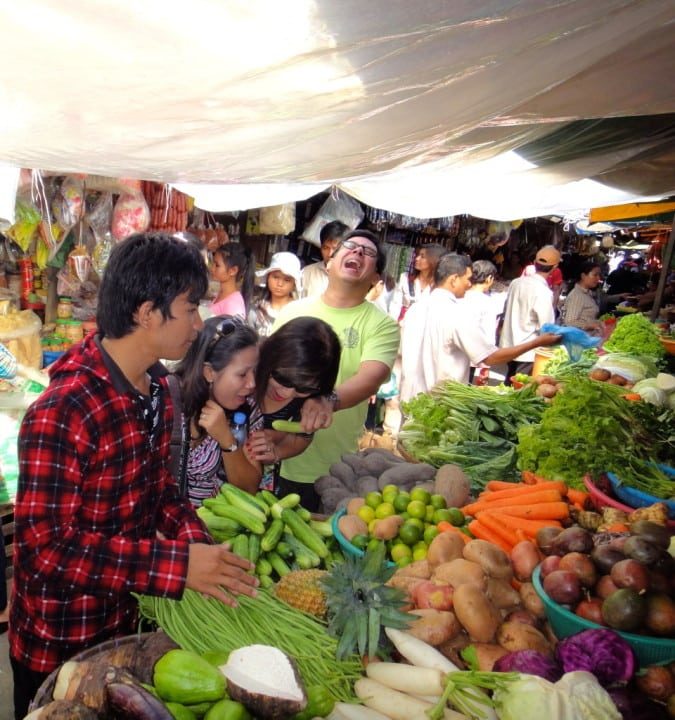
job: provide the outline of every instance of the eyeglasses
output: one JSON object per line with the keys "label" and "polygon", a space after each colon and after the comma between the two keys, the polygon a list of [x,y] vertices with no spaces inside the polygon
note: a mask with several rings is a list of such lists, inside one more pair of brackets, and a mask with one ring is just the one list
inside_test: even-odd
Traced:
{"label": "eyeglasses", "polygon": [[278,384],[284,387],[294,389],[298,394],[315,395],[321,391],[316,387],[309,387],[299,386],[295,383],[278,372],[273,370],[270,375]]}
{"label": "eyeglasses", "polygon": [[236,323],[230,318],[223,318],[215,327],[214,335],[207,346],[205,354],[207,357],[219,341],[219,340],[233,334],[236,328]]}
{"label": "eyeglasses", "polygon": [[352,250],[361,249],[364,255],[370,257],[377,257],[378,252],[376,249],[364,244],[357,243],[350,239],[342,240],[341,245],[347,249]]}

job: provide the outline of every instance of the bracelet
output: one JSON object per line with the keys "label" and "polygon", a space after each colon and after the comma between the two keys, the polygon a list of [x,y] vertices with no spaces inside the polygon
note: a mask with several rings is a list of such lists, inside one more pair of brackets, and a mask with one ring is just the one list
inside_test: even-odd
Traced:
{"label": "bracelet", "polygon": [[229,446],[225,446],[219,445],[221,451],[224,452],[229,453],[234,452],[239,449],[239,445],[235,442]]}
{"label": "bracelet", "polygon": [[328,401],[332,404],[333,411],[337,411],[339,404],[339,397],[337,393],[333,390],[332,392],[325,396]]}

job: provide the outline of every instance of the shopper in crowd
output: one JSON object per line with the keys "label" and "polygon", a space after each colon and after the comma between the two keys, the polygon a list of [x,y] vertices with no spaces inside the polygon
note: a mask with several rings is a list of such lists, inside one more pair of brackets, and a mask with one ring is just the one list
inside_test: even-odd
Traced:
{"label": "shopper in crowd", "polygon": [[262,338],[270,335],[274,322],[283,308],[292,301],[298,299],[302,283],[300,262],[295,254],[288,252],[277,252],[272,257],[269,267],[255,274],[261,287],[258,297],[254,301],[248,316],[250,325],[255,328]]}
{"label": "shopper in crowd", "polygon": [[[245,451],[250,461],[264,467],[263,487],[283,496],[293,492],[299,492],[303,506],[307,507],[306,491],[311,485],[289,485],[279,474],[281,461],[302,453],[312,441],[314,434],[281,432],[272,428],[275,420],[301,421],[303,405],[308,399],[329,396],[334,391],[341,355],[340,341],[331,326],[318,318],[302,316],[290,320],[262,342],[256,377],[256,411],[262,415],[254,415],[255,431],[249,433]],[[332,418],[332,406],[326,409],[327,418],[325,424],[330,425]],[[258,421],[262,416],[262,430]]]}
{"label": "shopper in crowd", "polygon": [[[305,402],[302,411],[302,426],[308,432],[315,432],[314,440],[301,455],[283,462],[280,471],[286,489],[310,485],[346,452],[355,452],[366,416],[368,401],[389,376],[398,349],[399,333],[396,323],[372,303],[364,298],[383,270],[386,258],[377,236],[366,230],[355,230],[344,237],[328,263],[329,284],[321,298],[308,298],[288,305],[278,318],[275,328],[281,327],[294,317],[307,316],[320,318],[329,324],[340,339],[342,350],[335,392],[320,398],[312,398]],[[313,488],[304,490],[305,504],[311,510],[318,510],[319,499]],[[331,411],[338,411],[333,418],[331,424]]]}
{"label": "shopper in crowd", "polygon": [[413,269],[409,272],[402,273],[396,286],[390,306],[389,314],[397,320],[402,320],[405,314],[413,303],[429,295],[433,289],[435,273],[440,257],[448,251],[442,246],[435,243],[430,243],[416,248],[414,258]]}
{"label": "shopper in crowd", "polygon": [[187,587],[234,606],[233,594],[256,595],[251,563],[231,553],[225,545],[214,545],[188,500],[182,497],[169,469],[170,442],[173,408],[160,358],[178,359],[186,353],[202,325],[197,307],[207,288],[207,270],[195,246],[167,235],[150,233],[131,236],[113,248],[99,288],[97,315],[98,332],[70,349],[52,367],[50,385],[28,410],[21,426],[18,445],[19,474],[15,508],[14,574],[9,633],[10,655],[14,676],[15,718],[23,718],[33,695],[49,673],[80,650],[137,630],[137,604],[132,592],[179,599]]}
{"label": "shopper in crowd", "polygon": [[[560,266],[558,265],[549,273],[546,279],[548,285],[552,293],[552,301],[555,315],[558,315],[560,299],[562,292],[564,281],[564,277]],[[534,262],[527,265],[523,270],[522,275],[529,276],[536,274],[536,265]]]}
{"label": "shopper in crowd", "polygon": [[231,429],[232,414],[236,411],[243,411],[248,419],[256,414],[253,394],[255,387],[255,375],[259,354],[257,333],[239,318],[230,316],[216,316],[205,321],[203,329],[184,357],[176,367],[174,373],[179,382],[183,428],[181,435],[183,445],[177,472],[179,483],[187,492],[188,498],[194,506],[199,507],[205,498],[216,496],[222,483],[227,481],[251,493],[257,492],[261,474],[260,468],[250,462],[236,442]]}
{"label": "shopper in crowd", "polygon": [[[543,334],[515,347],[497,348],[493,341],[489,341],[477,324],[472,313],[466,311],[462,301],[471,284],[472,264],[468,256],[455,253],[447,253],[442,257],[436,270],[435,287],[429,298],[421,307],[423,311],[419,319],[423,321],[422,339],[418,346],[415,361],[417,372],[411,377],[405,377],[406,397],[412,397],[420,392],[427,392],[436,384],[445,380],[468,383],[471,364],[490,366],[506,362],[532,348],[558,343],[561,337],[551,334]],[[405,328],[403,350],[415,350],[405,343]],[[404,356],[404,367],[414,365]]]}
{"label": "shopper in crowd", "polygon": [[248,313],[253,293],[255,273],[255,260],[250,249],[245,247],[239,243],[228,243],[217,248],[212,254],[211,277],[219,283],[219,290],[209,309],[212,315],[228,315],[246,318]]}
{"label": "shopper in crowd", "polygon": [[562,314],[563,325],[578,327],[588,332],[599,333],[602,329],[602,323],[598,321],[600,310],[596,295],[597,288],[602,282],[602,268],[596,260],[587,260],[579,267],[575,284],[565,299]]}
{"label": "shopper in crowd", "polygon": [[8,603],[6,577],[6,556],[4,542],[4,536],[2,530],[2,518],[0,518],[0,546],[0,635],[4,634],[7,630],[8,626]]}
{"label": "shopper in crowd", "polygon": [[[547,245],[538,250],[535,259],[535,273],[531,275],[524,275],[512,281],[508,290],[502,330],[499,344],[501,348],[509,348],[531,342],[545,323],[555,323],[555,315],[553,305],[553,293],[547,282],[547,278],[559,265],[561,258],[559,251],[553,245]],[[510,383],[510,379],[514,374],[521,373],[529,374],[532,369],[534,358],[534,348],[538,346],[534,345],[529,349],[523,352],[511,360],[508,364],[506,383]]]}
{"label": "shopper in crowd", "polygon": [[328,278],[327,263],[337,247],[341,238],[349,231],[349,227],[338,219],[325,224],[320,230],[320,248],[322,260],[306,266],[302,272],[302,297],[320,297],[325,291],[328,285]]}

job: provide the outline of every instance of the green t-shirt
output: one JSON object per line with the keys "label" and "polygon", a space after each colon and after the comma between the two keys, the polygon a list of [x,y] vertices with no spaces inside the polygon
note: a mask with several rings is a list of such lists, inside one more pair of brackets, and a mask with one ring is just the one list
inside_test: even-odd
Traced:
{"label": "green t-shirt", "polygon": [[[324,320],[333,328],[340,340],[342,350],[336,386],[353,376],[363,361],[379,361],[392,368],[399,346],[399,328],[395,321],[372,303],[365,301],[356,307],[343,309],[328,306],[319,298],[308,298],[288,304],[282,311],[274,326],[274,330],[295,317],[310,316]],[[356,406],[336,412],[330,427],[316,432],[312,442],[304,452],[297,456],[284,461],[281,466],[281,476],[289,480],[302,483],[312,483],[320,476],[328,473],[329,466],[340,458],[342,454],[356,451],[358,438],[362,431],[367,412],[368,398]]]}

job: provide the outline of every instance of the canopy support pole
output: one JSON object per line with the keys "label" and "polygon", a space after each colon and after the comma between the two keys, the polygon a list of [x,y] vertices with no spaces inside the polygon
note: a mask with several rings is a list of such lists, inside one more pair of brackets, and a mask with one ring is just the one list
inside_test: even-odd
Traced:
{"label": "canopy support pole", "polygon": [[661,258],[662,266],[652,309],[650,315],[652,322],[656,320],[662,303],[667,279],[670,273],[673,254],[673,250],[675,243],[675,216],[674,216],[669,238],[663,250]]}

